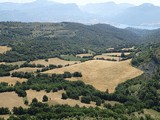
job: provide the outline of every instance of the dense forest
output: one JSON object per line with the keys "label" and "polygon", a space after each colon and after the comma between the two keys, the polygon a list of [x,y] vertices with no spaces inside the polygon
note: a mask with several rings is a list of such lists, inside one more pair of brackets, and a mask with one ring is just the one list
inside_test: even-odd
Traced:
{"label": "dense forest", "polygon": [[[5,54],[0,55],[0,61],[10,62],[23,60],[28,61],[36,59],[45,59],[51,57],[58,57],[63,54],[68,54],[87,53],[88,49],[97,53],[106,52],[106,48],[112,47],[119,49],[126,47],[136,46],[137,50],[133,56],[132,65],[144,71],[144,74],[136,78],[134,78],[117,86],[116,91],[113,93],[104,92],[97,90],[92,85],[87,85],[82,81],[67,81],[66,78],[77,77],[82,77],[82,74],[78,71],[74,73],[66,72],[63,74],[55,74],[49,75],[39,73],[42,71],[37,71],[36,74],[25,72],[14,72],[10,74],[11,70],[23,67],[35,67],[44,68],[44,70],[59,68],[63,66],[50,65],[46,68],[40,65],[33,65],[26,62],[20,66],[4,65],[0,65],[0,76],[8,76],[10,75],[14,77],[27,78],[29,81],[21,83],[17,82],[14,86],[10,86],[7,82],[0,83],[0,93],[15,91],[19,97],[26,97],[26,90],[32,89],[38,91],[44,90],[47,92],[56,92],[62,90],[66,91],[62,95],[62,99],[72,99],[79,100],[83,103],[90,104],[90,102],[95,102],[97,107],[96,108],[90,107],[89,108],[76,106],[72,107],[67,105],[60,105],[50,106],[45,102],[49,100],[47,96],[43,96],[43,103],[39,102],[35,97],[30,104],[28,101],[24,101],[27,106],[28,104],[30,108],[14,107],[12,111],[7,108],[0,108],[0,115],[8,114],[12,114],[8,120],[40,120],[63,119],[92,119],[121,120],[152,120],[152,117],[144,113],[144,109],[151,109],[160,112],[160,40],[158,34],[159,30],[150,31],[148,30],[140,30],[128,28],[126,29],[120,29],[107,25],[100,24],[94,25],[84,25],[76,23],[26,23],[0,22],[0,44],[9,46],[13,49]],[[106,104],[105,101],[115,101],[119,103],[114,105]],[[102,105],[103,109],[100,108]],[[138,112],[139,116],[136,115]]]}

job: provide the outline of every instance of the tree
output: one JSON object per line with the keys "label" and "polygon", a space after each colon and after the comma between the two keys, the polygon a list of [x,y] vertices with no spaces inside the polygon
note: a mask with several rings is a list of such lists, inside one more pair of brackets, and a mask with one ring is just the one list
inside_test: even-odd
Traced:
{"label": "tree", "polygon": [[109,93],[109,89],[106,89],[106,93],[108,94]]}
{"label": "tree", "polygon": [[45,62],[48,62],[48,59],[45,59]]}
{"label": "tree", "polygon": [[45,94],[43,97],[43,100],[41,101],[46,102],[48,101],[48,98]]}
{"label": "tree", "polygon": [[16,115],[22,115],[27,113],[27,110],[21,107],[21,106],[19,107],[14,107],[13,109],[13,113]]}
{"label": "tree", "polygon": [[90,104],[91,98],[87,96],[83,96],[81,99],[82,104],[83,103]]}
{"label": "tree", "polygon": [[108,104],[104,104],[104,107],[110,109],[112,108],[112,106],[109,102]]}
{"label": "tree", "polygon": [[37,98],[33,98],[32,101],[32,103],[38,103],[38,102]]}
{"label": "tree", "polygon": [[125,57],[125,53],[123,51],[121,54],[122,59],[123,58]]}
{"label": "tree", "polygon": [[16,89],[16,91],[15,91],[18,95],[18,96],[22,97],[26,97],[27,94],[26,91],[25,91],[21,89]]}
{"label": "tree", "polygon": [[82,74],[79,72],[74,72],[73,75],[73,77],[82,77]]}
{"label": "tree", "polygon": [[96,102],[96,105],[99,106],[100,106],[102,102],[99,98]]}
{"label": "tree", "polygon": [[24,103],[26,105],[28,105],[29,102],[27,101],[29,100],[25,100]]}
{"label": "tree", "polygon": [[63,93],[62,94],[62,99],[67,99],[68,98],[67,94]]}
{"label": "tree", "polygon": [[6,108],[2,107],[1,109],[0,107],[0,115],[9,114],[10,112],[8,108]]}
{"label": "tree", "polygon": [[64,72],[63,77],[66,78],[71,78],[72,76],[73,75],[69,72]]}

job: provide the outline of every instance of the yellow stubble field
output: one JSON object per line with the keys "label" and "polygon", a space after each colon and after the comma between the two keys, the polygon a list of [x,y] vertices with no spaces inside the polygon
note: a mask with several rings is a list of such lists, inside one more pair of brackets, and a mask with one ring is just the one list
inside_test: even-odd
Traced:
{"label": "yellow stubble field", "polygon": [[[131,60],[121,61],[123,62],[117,62],[101,60],[91,60],[89,61],[78,64],[62,68],[61,68],[50,70],[44,72],[42,73],[52,74],[54,73],[61,74],[67,71],[72,73],[75,72],[81,72],[83,76],[82,76],[81,80],[82,80],[87,84],[93,85],[96,89],[103,91],[109,90],[109,93],[113,93],[118,84],[119,84],[128,80],[132,78],[134,78],[142,74],[144,72],[140,70],[131,66]],[[75,80],[77,79],[73,79],[71,80]]]}

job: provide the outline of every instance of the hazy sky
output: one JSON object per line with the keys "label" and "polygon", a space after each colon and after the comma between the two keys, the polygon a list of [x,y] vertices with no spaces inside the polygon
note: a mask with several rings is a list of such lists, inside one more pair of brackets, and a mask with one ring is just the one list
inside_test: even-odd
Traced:
{"label": "hazy sky", "polygon": [[[63,3],[76,3],[80,5],[81,5],[89,3],[95,3],[106,2],[113,1],[117,3],[130,3],[138,5],[144,3],[151,3],[155,5],[159,5],[160,7],[160,0],[48,0],[51,1],[55,1]],[[0,2],[29,2],[34,1],[36,0],[0,0]]]}

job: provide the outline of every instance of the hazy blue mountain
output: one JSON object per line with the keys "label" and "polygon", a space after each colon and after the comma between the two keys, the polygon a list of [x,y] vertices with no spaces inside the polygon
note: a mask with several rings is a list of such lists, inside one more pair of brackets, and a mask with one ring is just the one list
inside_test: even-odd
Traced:
{"label": "hazy blue mountain", "polygon": [[146,4],[143,4],[139,6],[132,7],[127,9],[113,18],[112,20],[116,22],[117,23],[125,24],[134,25],[150,25],[159,24],[160,22],[160,7],[156,6],[152,5],[154,4],[144,3]]}
{"label": "hazy blue mountain", "polygon": [[100,3],[88,4],[84,6],[81,7],[81,8],[83,11],[97,15],[108,17],[110,18],[122,12],[126,9],[135,6],[131,4],[125,4],[127,3],[121,4],[117,4],[113,2],[107,2],[105,3]]}
{"label": "hazy blue mountain", "polygon": [[14,21],[33,22],[35,21],[40,22],[52,22],[69,21],[76,21],[74,22],[84,21],[86,17],[84,16],[87,16],[87,19],[90,15],[88,14],[84,14],[79,8],[76,4],[62,4],[45,0],[37,0],[37,1],[30,3],[21,4],[11,3],[1,3],[0,6],[0,15],[1,13],[0,21]]}
{"label": "hazy blue mountain", "polygon": [[143,26],[140,28],[149,28],[160,27],[160,7],[150,4],[146,3],[139,6],[135,6],[131,4],[117,4],[113,2],[102,3],[90,4],[83,6],[78,6],[75,4],[64,4],[46,0],[39,0],[29,3],[10,3],[8,2],[4,3],[0,3],[0,21],[12,21],[33,22],[61,22],[65,21],[72,22],[89,23],[91,24],[100,23],[104,23],[111,24],[117,26],[122,26],[122,24],[125,24],[125,26]]}

